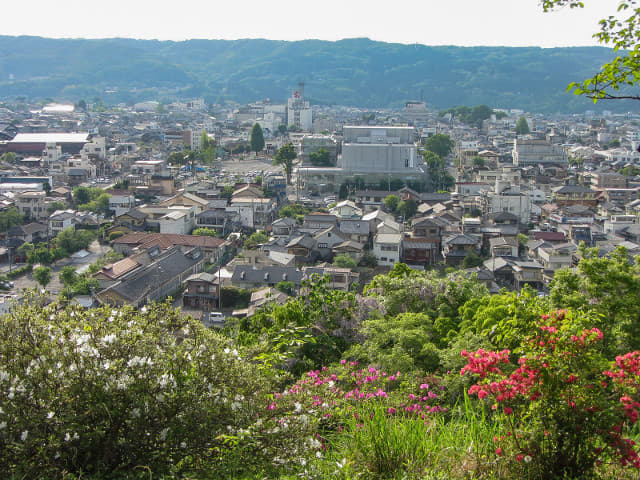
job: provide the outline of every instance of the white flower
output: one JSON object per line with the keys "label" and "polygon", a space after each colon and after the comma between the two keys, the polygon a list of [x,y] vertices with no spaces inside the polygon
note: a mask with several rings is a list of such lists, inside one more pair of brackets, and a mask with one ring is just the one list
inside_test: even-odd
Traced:
{"label": "white flower", "polygon": [[166,440],[169,430],[169,428],[164,428],[166,429],[161,430],[160,435],[159,434],[161,440]]}
{"label": "white flower", "polygon": [[295,412],[298,413],[302,410],[302,404],[301,404],[297,402],[294,404],[295,408]]}
{"label": "white flower", "polygon": [[342,461],[336,462],[336,464],[340,469],[344,468],[344,467],[346,463],[346,458],[343,458]]}
{"label": "white flower", "polygon": [[147,313],[148,310],[146,306],[143,306],[140,310],[143,314]]}
{"label": "white flower", "polygon": [[318,458],[322,458],[322,455],[320,451],[317,451],[316,453],[316,457]]}
{"label": "white flower", "polygon": [[527,454],[524,458],[524,462],[526,463],[530,463],[532,461],[532,457],[528,455]]}
{"label": "white flower", "polygon": [[117,337],[115,334],[110,334],[101,338],[100,343],[106,346],[116,341]]}
{"label": "white flower", "polygon": [[134,408],[132,411],[132,415],[135,419],[136,418],[140,417],[140,409],[138,408]]}
{"label": "white flower", "polygon": [[226,354],[228,354],[232,351],[228,348],[226,348],[222,351]]}
{"label": "white flower", "polygon": [[21,441],[25,442],[28,436],[28,430],[26,430],[22,432],[20,437]]}
{"label": "white flower", "polygon": [[79,436],[77,432],[75,434],[74,432],[72,439],[74,440],[78,440],[79,438]]}
{"label": "white flower", "polygon": [[47,419],[50,419],[54,417],[55,413],[53,411],[49,411],[47,415]]}
{"label": "white flower", "polygon": [[186,448],[187,444],[186,446],[186,442],[181,442],[180,444],[180,448],[184,448],[182,449]]}
{"label": "white flower", "polygon": [[69,442],[71,439],[71,435],[67,432],[65,435],[64,440],[65,442]]}

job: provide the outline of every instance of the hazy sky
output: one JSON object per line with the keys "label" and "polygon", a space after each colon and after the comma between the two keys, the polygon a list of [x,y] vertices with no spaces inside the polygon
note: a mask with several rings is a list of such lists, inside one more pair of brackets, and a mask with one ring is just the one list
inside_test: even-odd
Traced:
{"label": "hazy sky", "polygon": [[288,40],[313,39],[337,40],[342,38],[365,37],[381,41],[435,45],[452,45],[560,46],[597,45],[591,35],[598,30],[598,20],[615,13],[616,0],[585,0],[586,8],[581,10],[564,9],[553,13],[543,13],[538,0],[400,0],[394,1],[366,0],[297,0],[177,0],[110,0],[89,2],[85,0],[3,0],[0,35],[35,35],[49,37],[90,38],[124,37],[169,40],[200,38],[220,39],[261,38]]}

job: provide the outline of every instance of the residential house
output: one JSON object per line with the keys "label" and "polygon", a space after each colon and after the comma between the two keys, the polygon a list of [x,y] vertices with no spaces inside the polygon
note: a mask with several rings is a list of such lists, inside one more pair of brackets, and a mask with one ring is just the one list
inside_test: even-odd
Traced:
{"label": "residential house", "polygon": [[293,283],[296,289],[300,288],[304,276],[302,271],[294,267],[243,265],[235,265],[231,280],[232,285],[238,288],[245,288],[249,289],[267,287],[274,287],[281,282],[289,282]]}
{"label": "residential house", "polygon": [[47,240],[48,234],[48,227],[46,224],[36,223],[31,223],[24,225],[18,225],[11,227],[7,233],[8,238],[13,238],[21,240],[22,242],[35,243]]}
{"label": "residential house", "polygon": [[349,200],[345,200],[335,204],[337,205],[329,210],[330,214],[334,215],[340,219],[360,219],[362,215],[362,209],[356,206],[354,202]]}
{"label": "residential house", "polygon": [[342,268],[326,265],[322,266],[307,266],[302,268],[305,279],[312,279],[315,275],[328,277],[328,285],[331,289],[347,291],[359,281],[359,274],[348,268]]}
{"label": "residential house", "polygon": [[186,280],[186,288],[183,297],[183,303],[184,307],[205,311],[211,311],[216,309],[219,305],[219,297],[220,293],[218,277],[212,273],[201,272],[189,276]]}
{"label": "residential house", "polygon": [[111,189],[104,192],[110,195],[109,202],[109,210],[111,210],[116,217],[129,211],[135,207],[135,196],[133,192],[126,190],[117,190]]}
{"label": "residential house", "polygon": [[117,216],[114,220],[114,226],[111,230],[116,231],[127,232],[136,231],[144,231],[147,225],[146,220],[149,215],[137,209],[130,209],[130,210]]}
{"label": "residential house", "polygon": [[70,209],[66,210],[58,210],[54,212],[49,216],[48,223],[49,229],[49,233],[51,237],[55,237],[63,230],[70,227],[75,229],[75,224],[74,220],[76,212],[73,210]]}
{"label": "residential house", "polygon": [[552,189],[553,195],[553,201],[559,206],[580,205],[584,206],[595,207],[597,203],[596,196],[597,192],[583,185],[566,185],[558,187]]}
{"label": "residential house", "polygon": [[374,236],[373,243],[373,247],[372,252],[380,266],[392,266],[400,261],[402,253],[402,233],[378,233]]}
{"label": "residential house", "polygon": [[466,256],[472,254],[480,255],[480,249],[481,241],[479,236],[464,234],[453,234],[443,238],[442,247],[442,254],[447,265],[460,265]]}
{"label": "residential house", "polygon": [[516,238],[510,237],[496,237],[489,240],[489,244],[491,256],[504,257],[518,257],[519,244]]}
{"label": "residential house", "polygon": [[330,260],[333,254],[332,251],[335,246],[342,243],[346,240],[345,236],[341,234],[340,230],[335,226],[331,226],[319,232],[313,237],[316,245],[315,249],[323,260]]}
{"label": "residential house", "polygon": [[359,219],[342,219],[339,224],[338,227],[341,233],[346,237],[361,244],[368,245],[370,244],[370,224],[358,218]]}
{"label": "residential house", "polygon": [[163,250],[178,246],[186,250],[196,247],[200,248],[206,261],[213,263],[219,260],[224,253],[229,243],[225,240],[220,238],[209,236],[183,235],[139,232],[132,232],[113,240],[112,245],[116,252],[129,256],[137,249],[137,251],[148,250],[156,246]]}
{"label": "residential house", "polygon": [[35,221],[45,220],[49,215],[45,204],[46,202],[46,192],[42,191],[24,191],[15,194],[14,199],[15,205],[22,215]]}
{"label": "residential house", "polygon": [[283,217],[276,220],[271,224],[271,231],[272,235],[279,236],[291,236],[298,225],[296,220],[292,218],[287,217]]}
{"label": "residential house", "polygon": [[133,271],[129,274],[122,277],[118,282],[99,292],[96,296],[99,302],[116,306],[127,304],[139,307],[149,302],[156,301],[173,294],[181,288],[185,280],[193,274],[202,271],[204,263],[204,257],[200,248],[193,248],[184,252],[177,245],[160,254],[148,265]]}

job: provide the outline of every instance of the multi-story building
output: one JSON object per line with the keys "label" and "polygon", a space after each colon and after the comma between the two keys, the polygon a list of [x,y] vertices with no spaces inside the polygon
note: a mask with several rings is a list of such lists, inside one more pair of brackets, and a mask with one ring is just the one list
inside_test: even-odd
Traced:
{"label": "multi-story building", "polygon": [[543,164],[555,164],[566,165],[568,162],[568,157],[564,148],[560,145],[553,144],[546,139],[534,138],[515,138],[514,145],[512,153],[514,165],[521,167],[531,165],[535,166]]}

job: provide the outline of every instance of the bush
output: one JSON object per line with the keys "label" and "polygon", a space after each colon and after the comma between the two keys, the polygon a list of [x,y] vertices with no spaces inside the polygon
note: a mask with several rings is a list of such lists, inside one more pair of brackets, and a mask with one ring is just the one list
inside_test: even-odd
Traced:
{"label": "bush", "polygon": [[115,231],[110,233],[108,238],[109,242],[111,242],[120,237],[124,236],[124,232],[119,231]]}
{"label": "bush", "polygon": [[7,273],[6,275],[8,279],[14,279],[18,277],[31,272],[32,270],[32,265],[28,265],[21,267]]}
{"label": "bush", "polygon": [[[169,304],[156,305],[136,311],[128,306],[116,310],[106,307],[87,311],[72,307],[61,309],[55,304],[43,307],[33,300],[1,319],[0,341],[0,477],[55,478],[70,473],[79,476],[108,474],[123,477],[140,467],[157,474],[208,469],[212,478],[227,477],[234,451],[243,449],[245,431],[266,408],[265,397],[259,394],[269,388],[249,363],[245,361],[219,337],[191,319],[182,318]],[[260,453],[244,456],[245,472]],[[256,439],[248,439],[248,444],[255,446]]]}

